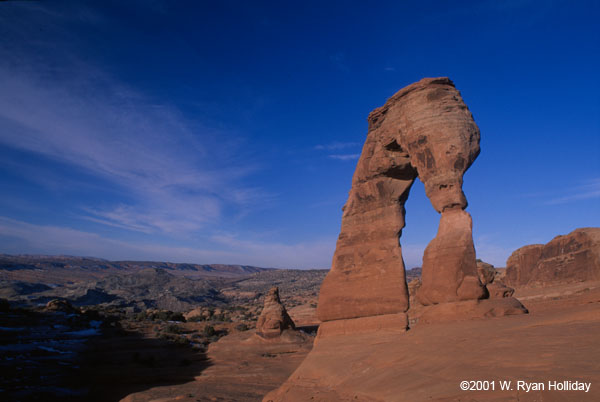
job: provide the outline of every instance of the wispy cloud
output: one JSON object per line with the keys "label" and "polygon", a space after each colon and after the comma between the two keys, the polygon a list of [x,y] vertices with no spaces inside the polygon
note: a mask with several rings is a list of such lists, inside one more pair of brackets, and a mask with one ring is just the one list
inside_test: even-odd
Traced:
{"label": "wispy cloud", "polygon": [[345,53],[343,52],[337,52],[329,56],[330,61],[335,68],[343,72],[348,72],[350,69],[347,62]]}
{"label": "wispy cloud", "polygon": [[[0,237],[4,243],[3,252],[16,253],[67,254],[76,255],[99,256],[110,259],[150,259],[164,261],[202,263],[223,263],[253,265],[267,267],[294,268],[329,268],[335,245],[335,239],[322,239],[307,243],[288,244],[263,242],[255,240],[240,240],[237,236],[230,234],[213,236],[212,243],[196,246],[168,246],[160,244],[127,242],[104,237],[94,233],[58,226],[33,224],[0,216]],[[11,239],[19,239],[18,244],[11,246]]]}
{"label": "wispy cloud", "polygon": [[548,200],[545,204],[551,205],[568,203],[583,200],[591,199],[600,198],[600,178],[594,178],[583,182],[580,185],[571,187],[567,189],[568,195],[566,195]]}
{"label": "wispy cloud", "polygon": [[351,148],[360,146],[360,143],[356,142],[331,142],[333,143],[325,144],[320,144],[315,146],[316,151],[317,150],[337,150]]}
{"label": "wispy cloud", "polygon": [[328,157],[333,159],[345,161],[350,160],[357,160],[360,156],[360,154],[330,154],[332,155],[328,155]]}
{"label": "wispy cloud", "polygon": [[[23,63],[24,54],[36,49],[27,49],[20,52],[0,51],[0,144],[40,155],[110,183],[112,192],[122,192],[122,201],[95,206],[81,205],[81,215],[86,220],[145,233],[160,232],[193,231],[221,218],[226,210],[239,210],[249,205],[261,204],[263,195],[269,198],[260,188],[245,186],[241,181],[257,169],[249,159],[240,159],[235,143],[243,144],[243,140],[228,132],[218,131],[187,118],[174,105],[158,102],[150,96],[121,82],[101,69],[77,57],[75,51],[62,50],[60,68],[48,67],[42,60],[34,65]],[[46,17],[51,32],[54,28],[53,20],[67,17],[50,13]],[[50,40],[38,38],[40,48],[54,48]],[[0,19],[5,28],[18,22]],[[68,42],[68,36],[61,31],[62,38]],[[20,27],[15,26],[12,31],[18,32]],[[103,23],[99,17],[95,23]]]}

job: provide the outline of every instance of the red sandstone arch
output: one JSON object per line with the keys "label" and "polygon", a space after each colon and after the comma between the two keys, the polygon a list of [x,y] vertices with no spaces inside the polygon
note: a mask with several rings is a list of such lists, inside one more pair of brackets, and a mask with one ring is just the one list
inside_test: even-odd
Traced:
{"label": "red sandstone arch", "polygon": [[426,249],[423,262],[422,285],[418,295],[419,301],[425,305],[446,302],[485,298],[488,292],[478,279],[470,216],[465,210],[467,202],[462,190],[462,177],[478,155],[480,134],[471,114],[451,80],[447,78],[426,78],[401,90],[369,115],[368,135],[355,171],[347,203],[343,209],[342,225],[331,268],[321,287],[318,309],[319,320],[326,321],[402,313],[408,310],[408,295],[399,237],[404,226],[404,205],[414,180],[418,176],[424,184],[426,193],[433,206],[441,215],[438,233]]}

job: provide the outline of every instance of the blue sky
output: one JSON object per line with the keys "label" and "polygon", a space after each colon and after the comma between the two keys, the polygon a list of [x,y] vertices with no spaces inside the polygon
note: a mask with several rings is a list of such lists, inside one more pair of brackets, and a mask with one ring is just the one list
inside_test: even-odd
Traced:
{"label": "blue sky", "polygon": [[[448,76],[456,83],[481,130],[481,154],[465,176],[464,188],[474,222],[474,240],[479,257],[501,267],[511,252],[522,245],[543,242],[582,226],[600,226],[600,53],[599,6],[597,1],[443,1],[333,2],[51,1],[0,1],[0,252],[88,255],[113,259],[138,259],[204,263],[233,263],[292,268],[329,268],[352,175],[367,131],[366,115],[403,87],[424,77]],[[435,235],[439,218],[424,194],[423,185],[416,181],[407,204],[407,224],[401,242],[407,267],[420,266],[423,249]]]}

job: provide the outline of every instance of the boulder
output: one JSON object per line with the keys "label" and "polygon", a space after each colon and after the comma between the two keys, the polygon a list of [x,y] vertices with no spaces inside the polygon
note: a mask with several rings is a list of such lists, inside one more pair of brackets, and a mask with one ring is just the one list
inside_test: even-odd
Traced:
{"label": "boulder", "polygon": [[507,261],[505,282],[511,286],[543,286],[571,282],[600,280],[600,228],[579,228],[566,235],[558,236],[545,245],[537,244],[522,247],[513,252]]}
{"label": "boulder", "polygon": [[61,312],[69,314],[75,314],[80,313],[80,310],[72,305],[69,301],[61,299],[54,299],[49,301],[46,305],[44,309],[45,311],[54,312]]}
{"label": "boulder", "polygon": [[501,281],[497,280],[495,282],[487,284],[486,287],[490,299],[512,297],[514,293],[514,289],[505,285]]}
{"label": "boulder", "polygon": [[485,285],[490,299],[512,297],[514,293],[514,289],[505,285],[500,275],[494,267],[493,265],[477,259],[477,269],[480,282]]}
{"label": "boulder", "polygon": [[197,307],[188,312],[184,313],[183,315],[186,320],[186,321],[204,319],[205,317],[206,310],[205,309],[201,307]]}
{"label": "boulder", "polygon": [[469,320],[476,318],[487,318],[514,315],[527,314],[528,310],[516,299],[512,297],[503,297],[503,298],[479,300],[470,300],[455,302],[438,304],[427,307],[419,318],[419,324]]}
{"label": "boulder", "polygon": [[480,260],[477,260],[476,264],[477,268],[478,275],[480,282],[484,285],[494,282],[494,280],[497,274],[495,269],[493,265]]}

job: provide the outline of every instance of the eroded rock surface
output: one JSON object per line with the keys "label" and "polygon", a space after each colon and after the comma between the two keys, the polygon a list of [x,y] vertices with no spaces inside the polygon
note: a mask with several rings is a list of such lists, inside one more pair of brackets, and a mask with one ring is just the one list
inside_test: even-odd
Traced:
{"label": "eroded rock surface", "polygon": [[538,244],[525,246],[514,251],[507,261],[505,282],[511,286],[525,286],[530,285],[541,286],[565,282],[588,281],[600,280],[600,228],[579,228],[566,235],[558,236],[545,245]]}
{"label": "eroded rock surface", "polygon": [[256,327],[257,335],[266,338],[278,337],[285,329],[295,329],[295,325],[280,300],[279,293],[279,289],[273,286],[265,297],[264,306],[261,314],[258,319]]}
{"label": "eroded rock surface", "polygon": [[493,265],[477,259],[477,269],[480,281],[485,285],[490,299],[512,297],[514,293],[514,289],[505,285],[501,276],[496,270]]}
{"label": "eroded rock surface", "polygon": [[447,302],[482,299],[488,295],[479,279],[472,236],[472,223],[471,216],[460,208],[442,212],[437,236],[430,242],[425,251],[423,261],[422,285],[417,294],[417,300],[424,305],[429,305]]}
{"label": "eroded rock surface", "polygon": [[477,259],[476,263],[478,275],[481,283],[484,285],[494,282],[495,278],[497,275],[496,271],[493,265]]}
{"label": "eroded rock surface", "polygon": [[442,214],[438,235],[428,247],[424,261],[422,284],[417,297],[425,304],[484,298],[487,294],[478,278],[471,229],[471,217],[464,211],[467,202],[462,190],[463,175],[479,153],[479,130],[461,96],[449,78],[426,78],[401,90],[369,115],[368,135],[354,175],[348,200],[343,209],[342,226],[330,272],[325,279],[321,289],[318,311],[319,320],[328,321],[407,312],[409,302],[399,237],[404,226],[405,202],[415,178],[419,177],[434,208]]}

